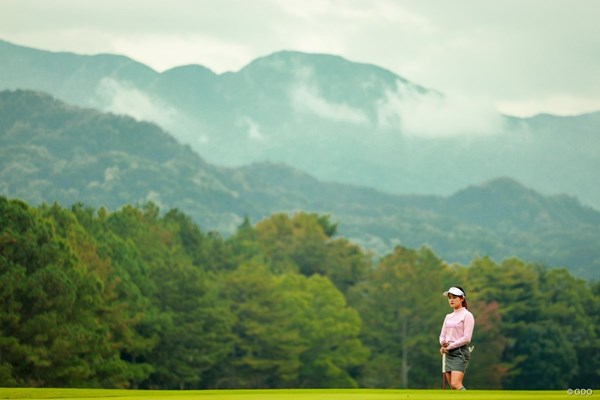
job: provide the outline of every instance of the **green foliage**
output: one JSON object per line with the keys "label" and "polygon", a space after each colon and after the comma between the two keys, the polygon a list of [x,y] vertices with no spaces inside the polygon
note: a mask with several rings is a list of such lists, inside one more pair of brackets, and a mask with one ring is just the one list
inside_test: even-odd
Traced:
{"label": "green foliage", "polygon": [[474,342],[476,347],[465,381],[471,388],[533,388],[594,387],[598,370],[600,286],[574,277],[565,269],[549,269],[513,258],[498,264],[489,258],[476,258],[469,267],[447,265],[428,248],[413,250],[400,246],[373,265],[368,254],[347,239],[334,237],[329,217],[303,213],[274,215],[252,226],[247,219],[229,239],[201,231],[188,216],[175,209],[162,214],[156,204],[127,205],[114,213],[77,204],[67,210],[56,204],[34,208],[21,201],[0,198],[0,386],[113,387],[175,389],[333,387],[436,387],[439,383],[438,335],[447,306],[440,293],[452,283],[466,287],[470,308],[476,319]]}
{"label": "green foliage", "polygon": [[56,226],[52,220],[42,217],[37,211],[18,201],[9,201],[2,197],[0,201],[0,277],[2,288],[0,348],[3,385],[36,386],[117,386],[121,383],[124,366],[118,358],[118,352],[110,346],[108,322],[101,318],[103,311],[102,277],[81,261],[66,240],[68,226],[63,231],[63,237],[57,234]]}
{"label": "green foliage", "polygon": [[498,376],[502,387],[514,389],[575,387],[576,383],[586,382],[588,386],[595,381],[592,376],[598,369],[598,360],[589,356],[598,351],[597,313],[589,312],[598,308],[600,298],[593,293],[589,284],[573,277],[564,269],[547,269],[534,264],[527,264],[517,259],[508,259],[498,265],[488,259],[477,259],[463,276],[473,290],[472,295],[492,307],[494,321],[486,320],[489,316],[485,313],[483,342],[484,356]]}
{"label": "green foliage", "polygon": [[226,275],[223,290],[235,317],[235,322],[232,327],[234,338],[233,347],[227,360],[220,369],[220,375],[217,379],[217,386],[222,387],[265,388],[271,387],[275,388],[290,387],[298,378],[298,371],[301,365],[299,355],[303,348],[299,334],[293,325],[294,315],[286,309],[282,298],[283,294],[275,277],[264,266],[254,261],[250,261],[234,271]]}
{"label": "green foliage", "polygon": [[364,278],[371,263],[370,255],[365,253],[363,249],[344,238],[335,239],[331,237],[335,232],[335,225],[331,224],[328,216],[298,212],[291,217],[286,214],[276,214],[256,224],[256,240],[262,248],[274,273],[289,272],[298,272],[303,275],[308,276],[318,274],[328,277],[336,286],[340,290],[344,292]]}
{"label": "green foliage", "polygon": [[351,302],[360,312],[364,322],[363,340],[373,351],[369,362],[365,365],[362,377],[364,385],[370,387],[429,387],[433,386],[439,371],[439,354],[432,352],[439,336],[440,324],[445,314],[445,304],[439,294],[449,273],[442,262],[427,247],[416,251],[398,246],[393,253],[383,258],[367,280],[353,289],[350,296]]}
{"label": "green foliage", "polygon": [[347,306],[345,297],[332,283],[329,279],[319,275],[313,275],[309,278],[295,274],[286,274],[279,279],[283,294],[282,305],[287,312],[294,316],[292,326],[299,334],[302,352],[300,356],[302,366],[295,387],[357,387],[357,383],[351,372],[366,361],[369,351],[360,341],[361,320],[357,311]]}
{"label": "green foliage", "polygon": [[148,360],[155,368],[151,378],[152,384],[165,388],[198,388],[204,383],[198,378],[223,361],[231,346],[230,327],[232,320],[227,308],[219,303],[215,285],[205,272],[186,263],[173,260],[152,272],[154,279],[160,283],[155,299],[158,308],[165,319],[159,334],[159,341],[148,356]]}

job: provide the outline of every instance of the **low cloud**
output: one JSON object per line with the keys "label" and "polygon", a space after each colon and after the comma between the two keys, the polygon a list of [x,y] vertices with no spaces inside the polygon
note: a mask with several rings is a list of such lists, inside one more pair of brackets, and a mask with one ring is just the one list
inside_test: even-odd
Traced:
{"label": "low cloud", "polygon": [[168,205],[163,202],[162,198],[160,193],[153,190],[150,190],[147,194],[145,200],[153,203],[160,209],[169,209]]}
{"label": "low cloud", "polygon": [[564,116],[579,115],[585,113],[600,111],[600,98],[577,95],[559,94],[554,95],[541,96],[534,99],[524,100],[506,100],[497,102],[499,110],[505,114],[520,117],[530,117],[540,113],[540,109],[545,110],[552,110],[552,114]]}
{"label": "low cloud", "polygon": [[259,141],[263,141],[266,139],[266,135],[262,132],[257,122],[248,117],[240,117],[237,121],[236,125],[245,129],[247,133],[247,137],[252,140]]}
{"label": "low cloud", "polygon": [[104,78],[99,82],[96,92],[105,110],[115,113],[128,115],[138,120],[142,120],[154,122],[167,129],[172,126],[174,121],[179,117],[179,112],[160,101],[152,98],[138,89],[126,83],[110,78]]}
{"label": "low cloud", "polygon": [[311,82],[312,71],[306,69],[297,73],[297,84],[291,89],[290,94],[291,103],[296,111],[300,112],[313,114],[323,119],[339,122],[364,125],[369,124],[369,117],[361,110],[343,103],[332,102],[326,99],[319,93],[319,89],[316,84]]}
{"label": "low cloud", "polygon": [[109,167],[105,170],[104,174],[105,182],[108,183],[116,182],[116,181],[120,180],[120,170],[118,166],[113,166],[115,167]]}
{"label": "low cloud", "polygon": [[155,123],[171,134],[177,137],[180,141],[194,145],[205,143],[208,139],[203,136],[194,134],[198,131],[197,123],[192,121],[175,108],[166,103],[147,94],[135,87],[127,83],[110,78],[104,78],[99,83],[96,90],[96,95],[101,108],[105,111],[127,115],[139,120],[147,121]]}
{"label": "low cloud", "polygon": [[109,78],[103,78],[96,88],[96,98],[102,110],[130,116],[140,121],[146,121],[155,123],[182,143],[191,145],[195,149],[201,148],[211,140],[204,132],[202,122],[187,115],[165,102],[148,94],[128,83]]}
{"label": "low cloud", "polygon": [[396,91],[388,91],[382,99],[377,103],[377,119],[379,127],[387,129],[399,129],[404,135],[416,137],[431,137],[480,136],[492,135],[499,133],[502,127],[502,117],[496,110],[492,103],[486,100],[463,96],[453,95],[448,96],[433,92],[426,92],[397,81]]}

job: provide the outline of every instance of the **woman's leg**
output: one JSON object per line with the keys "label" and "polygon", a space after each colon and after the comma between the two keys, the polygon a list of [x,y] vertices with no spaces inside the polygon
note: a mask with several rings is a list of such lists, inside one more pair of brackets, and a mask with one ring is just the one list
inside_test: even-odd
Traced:
{"label": "woman's leg", "polygon": [[463,388],[463,384],[462,384],[464,376],[464,373],[460,371],[453,371],[450,373],[450,377],[449,381],[450,385],[453,390],[458,390]]}

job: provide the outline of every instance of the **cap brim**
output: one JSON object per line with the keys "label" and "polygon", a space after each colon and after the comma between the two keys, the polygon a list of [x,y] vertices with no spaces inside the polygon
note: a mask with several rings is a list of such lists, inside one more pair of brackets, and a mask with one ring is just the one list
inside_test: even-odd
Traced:
{"label": "cap brim", "polygon": [[444,292],[443,295],[443,296],[447,296],[448,294],[452,294],[456,296],[458,296],[465,297],[465,296],[464,292],[460,289],[456,287],[451,287],[449,290]]}

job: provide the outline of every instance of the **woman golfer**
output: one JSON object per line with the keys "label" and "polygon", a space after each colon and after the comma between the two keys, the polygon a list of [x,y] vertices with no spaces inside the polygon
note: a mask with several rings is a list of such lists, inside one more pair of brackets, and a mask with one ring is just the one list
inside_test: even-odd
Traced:
{"label": "woman golfer", "polygon": [[449,304],[453,309],[452,313],[446,315],[442,328],[439,339],[441,347],[440,349],[444,362],[442,367],[442,371],[453,390],[466,390],[462,383],[470,356],[470,350],[468,346],[471,340],[474,328],[474,317],[467,309],[466,292],[460,287],[454,285],[442,294],[448,298]]}

